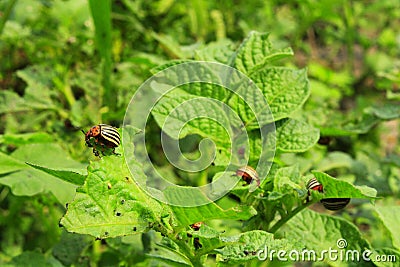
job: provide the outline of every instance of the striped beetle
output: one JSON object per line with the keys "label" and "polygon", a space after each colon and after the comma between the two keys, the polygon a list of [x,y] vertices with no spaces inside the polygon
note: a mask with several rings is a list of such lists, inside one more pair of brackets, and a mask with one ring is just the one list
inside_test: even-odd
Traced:
{"label": "striped beetle", "polygon": [[326,209],[333,211],[334,211],[342,209],[347,206],[350,201],[350,198],[329,198],[327,199],[321,199],[321,201],[320,201]]}
{"label": "striped beetle", "polygon": [[[350,198],[328,198],[324,199],[321,199],[320,201],[326,209],[333,211],[339,210],[342,209],[347,206],[350,201]],[[311,179],[310,179],[307,184],[307,189],[310,190],[316,190],[321,193],[323,193],[323,186],[315,177]],[[310,192],[309,191],[308,196],[310,196]],[[307,201],[309,201],[308,197],[307,196]]]}
{"label": "striped beetle", "polygon": [[248,184],[250,184],[254,179],[257,183],[257,187],[258,185],[259,187],[260,181],[257,171],[256,173],[256,170],[249,166],[245,166],[240,168],[236,171],[236,175],[240,177]]}
{"label": "striped beetle", "polygon": [[319,183],[315,177],[311,179],[310,179],[307,184],[307,189],[310,190],[310,189],[312,190],[316,190],[321,193],[323,193],[323,188],[322,184]]}
{"label": "striped beetle", "polygon": [[106,124],[99,124],[91,127],[89,131],[85,133],[82,129],[82,131],[85,135],[85,142],[88,147],[93,147],[93,152],[96,156],[100,156],[98,150],[100,150],[104,156],[106,150],[112,149],[110,150],[115,155],[115,147],[118,147],[120,144],[120,134],[116,128]]}

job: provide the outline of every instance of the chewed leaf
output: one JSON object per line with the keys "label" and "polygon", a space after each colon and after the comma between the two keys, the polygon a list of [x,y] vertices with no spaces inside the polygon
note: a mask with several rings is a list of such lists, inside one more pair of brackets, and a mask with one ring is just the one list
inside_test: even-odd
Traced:
{"label": "chewed leaf", "polygon": [[[145,179],[143,171],[137,171],[133,175],[139,177],[133,177],[126,164],[124,155],[116,155],[106,156],[97,161],[91,162],[88,168],[88,174],[84,184],[77,192],[74,200],[68,206],[67,212],[60,222],[68,231],[83,234],[88,234],[98,238],[114,237],[128,235],[145,232],[155,227],[162,232],[168,231],[169,227],[168,219],[171,214],[167,206],[163,205],[146,194],[136,181],[138,179]],[[131,158],[126,160],[130,164],[138,165],[140,170],[140,165]],[[124,131],[123,137],[127,138],[131,132],[127,126],[128,131]],[[127,142],[127,149],[133,149],[132,143]]]}
{"label": "chewed leaf", "polygon": [[80,188],[73,202],[69,204],[66,215],[62,218],[61,223],[68,231],[84,234],[88,234],[99,238],[103,238],[120,236],[138,233],[147,231],[155,224],[160,221],[166,210],[156,201],[146,195],[133,180],[128,169],[124,163],[122,156],[109,156],[101,159],[100,161],[92,162],[88,169],[88,176],[83,187]]}

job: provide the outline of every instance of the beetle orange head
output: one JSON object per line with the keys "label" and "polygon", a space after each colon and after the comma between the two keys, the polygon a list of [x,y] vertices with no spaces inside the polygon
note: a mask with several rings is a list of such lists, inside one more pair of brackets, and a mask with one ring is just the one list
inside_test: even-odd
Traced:
{"label": "beetle orange head", "polygon": [[93,126],[89,131],[87,134],[88,135],[91,137],[95,137],[99,135],[100,133],[100,126],[96,125],[97,126]]}

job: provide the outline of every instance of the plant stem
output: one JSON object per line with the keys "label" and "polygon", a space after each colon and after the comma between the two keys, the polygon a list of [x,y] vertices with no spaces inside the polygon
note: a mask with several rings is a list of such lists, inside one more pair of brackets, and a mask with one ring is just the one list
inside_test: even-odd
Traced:
{"label": "plant stem", "polygon": [[66,97],[68,103],[71,108],[75,103],[75,98],[70,85],[69,84],[65,84],[62,89],[65,97]]}
{"label": "plant stem", "polygon": [[100,258],[101,254],[101,241],[99,240],[95,240],[92,245],[92,251],[91,264],[92,266],[96,266]]}
{"label": "plant stem", "polygon": [[69,75],[68,73],[64,79],[58,78],[58,77],[53,79],[53,82],[57,88],[61,91],[67,101],[69,107],[72,108],[76,101],[71,87],[69,83],[67,82]]}
{"label": "plant stem", "polygon": [[166,236],[176,244],[177,244],[180,250],[179,252],[175,250],[175,253],[179,254],[183,257],[189,260],[193,265],[193,266],[197,266],[201,267],[203,266],[201,262],[200,257],[191,253],[191,250],[187,243],[183,240],[178,238],[175,231],[172,232],[164,231],[161,229],[156,229],[156,231],[158,231],[162,233]]}
{"label": "plant stem", "polygon": [[300,206],[299,206],[291,212],[286,216],[282,218],[275,224],[269,229],[269,232],[274,233],[283,225],[293,217],[305,208],[314,203],[312,201]]}

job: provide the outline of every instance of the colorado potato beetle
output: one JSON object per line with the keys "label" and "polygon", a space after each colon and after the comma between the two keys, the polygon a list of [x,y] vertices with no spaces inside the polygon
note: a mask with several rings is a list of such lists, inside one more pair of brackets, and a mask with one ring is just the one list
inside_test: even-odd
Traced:
{"label": "colorado potato beetle", "polygon": [[319,183],[316,178],[313,178],[309,180],[307,184],[307,189],[310,190],[316,190],[321,193],[323,193],[323,188],[322,184]]}
{"label": "colorado potato beetle", "polygon": [[[347,206],[347,204],[350,202],[350,198],[329,198],[325,199],[321,199],[320,201],[326,209],[334,211],[342,209]],[[313,178],[308,181],[307,185],[307,189],[310,190],[317,190],[318,192],[323,193],[323,186],[321,183],[320,184],[316,178]],[[308,197],[306,201],[309,201]],[[308,194],[310,197],[310,192]]]}
{"label": "colorado potato beetle", "polygon": [[91,127],[89,131],[85,133],[82,129],[82,131],[85,135],[85,142],[88,147],[93,147],[93,151],[96,156],[100,156],[98,150],[100,150],[104,154],[109,148],[113,154],[115,154],[114,149],[120,145],[120,134],[116,128],[106,124],[99,124]]}
{"label": "colorado potato beetle", "polygon": [[326,198],[328,199],[323,199],[320,201],[326,209],[333,211],[339,210],[344,208],[349,204],[350,200],[350,198]]}
{"label": "colorado potato beetle", "polygon": [[260,185],[260,181],[259,176],[256,170],[249,166],[245,166],[240,168],[236,171],[236,175],[240,177],[248,184],[252,183],[252,181],[256,181],[258,187]]}

